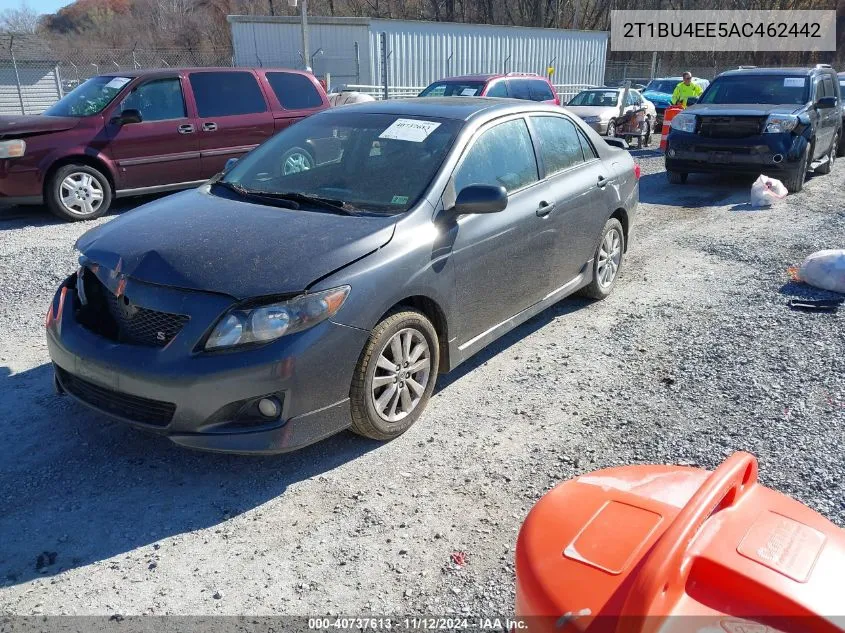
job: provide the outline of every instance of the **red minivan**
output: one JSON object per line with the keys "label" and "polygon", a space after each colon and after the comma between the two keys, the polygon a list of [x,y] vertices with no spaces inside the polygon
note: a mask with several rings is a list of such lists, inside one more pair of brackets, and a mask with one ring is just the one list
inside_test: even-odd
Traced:
{"label": "red minivan", "polygon": [[[196,186],[223,169],[228,159],[239,157],[290,124],[330,106],[324,89],[313,75],[295,70],[264,68],[191,68],[135,71],[95,76],[83,83],[42,114],[33,116],[0,116],[0,204],[46,204],[55,215],[71,221],[95,218],[107,212],[113,198]],[[280,158],[280,168],[289,173],[312,168],[314,160],[306,150],[293,149]]]}

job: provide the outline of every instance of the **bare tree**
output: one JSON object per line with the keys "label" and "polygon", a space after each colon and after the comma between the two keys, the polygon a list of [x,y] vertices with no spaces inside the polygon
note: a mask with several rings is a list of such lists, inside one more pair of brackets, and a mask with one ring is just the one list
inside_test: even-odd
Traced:
{"label": "bare tree", "polygon": [[18,8],[10,8],[0,11],[0,32],[19,33],[35,33],[38,26],[39,17],[37,12],[24,1],[22,1]]}

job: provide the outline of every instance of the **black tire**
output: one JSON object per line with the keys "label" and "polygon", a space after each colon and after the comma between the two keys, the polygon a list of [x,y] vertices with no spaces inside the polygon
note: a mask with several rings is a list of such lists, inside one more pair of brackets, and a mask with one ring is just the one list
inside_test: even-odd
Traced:
{"label": "black tire", "polygon": [[646,118],[645,127],[645,131],[644,136],[642,140],[642,145],[646,147],[650,145],[652,133],[652,128],[650,120]]}
{"label": "black tire", "polygon": [[[374,328],[360,357],[354,373],[350,392],[352,420],[351,430],[358,434],[375,440],[386,441],[399,436],[414,424],[426,407],[435,386],[439,364],[439,343],[436,331],[429,319],[423,313],[410,309],[404,309],[388,315]],[[392,369],[388,370],[377,364],[382,354],[393,357],[388,347],[396,335],[404,343],[403,335],[414,331],[419,338],[412,341],[408,348],[412,353],[417,349],[413,344],[425,340],[429,362],[427,379],[419,395],[415,397],[411,382],[401,382],[402,369],[397,372],[399,378],[391,375]],[[385,396],[394,384],[397,402],[394,411],[400,406],[406,408],[402,392],[404,388],[407,399],[419,398],[401,419],[390,421],[383,415],[376,403],[378,398],[387,397],[388,409],[395,396]],[[372,387],[378,370],[382,372],[378,378],[394,378],[392,383],[375,387],[381,391],[377,392]],[[410,376],[418,386],[422,375],[420,371]]]}
{"label": "black tire", "polygon": [[674,184],[686,184],[688,177],[688,173],[668,170],[666,172],[669,183]]}
{"label": "black tire", "polygon": [[610,120],[612,121],[609,121],[605,136],[610,137],[615,137],[616,128],[616,124],[615,120]]}
{"label": "black tire", "polygon": [[839,143],[839,137],[838,133],[835,133],[832,143],[827,156],[828,160],[823,164],[819,166],[815,169],[815,172],[824,175],[829,174],[834,166],[837,150]]}
{"label": "black tire", "polygon": [[845,157],[845,129],[839,134],[841,134],[836,152],[836,157]]}
{"label": "black tire", "polygon": [[51,174],[45,188],[45,201],[50,211],[59,218],[69,221],[77,221],[90,220],[102,216],[109,210],[113,197],[112,185],[102,172],[95,168],[82,164],[68,164],[60,167]]}
{"label": "black tire", "polygon": [[799,159],[797,167],[786,174],[783,182],[789,193],[797,193],[802,190],[806,179],[806,175],[810,165],[810,158],[812,154],[812,145],[807,143]]}
{"label": "black tire", "polygon": [[315,166],[315,162],[313,156],[307,149],[299,147],[294,147],[287,151],[281,158],[282,175],[287,175],[311,169]]}
{"label": "black tire", "polygon": [[[614,288],[624,261],[625,247],[625,234],[620,221],[615,218],[610,218],[606,223],[599,238],[594,254],[593,262],[592,279],[591,283],[583,289],[580,294],[587,297],[599,300],[604,299],[610,295]],[[607,283],[602,282],[600,278],[602,271],[602,260],[600,256],[608,235],[611,232],[615,233],[618,239],[619,255],[612,279]]]}

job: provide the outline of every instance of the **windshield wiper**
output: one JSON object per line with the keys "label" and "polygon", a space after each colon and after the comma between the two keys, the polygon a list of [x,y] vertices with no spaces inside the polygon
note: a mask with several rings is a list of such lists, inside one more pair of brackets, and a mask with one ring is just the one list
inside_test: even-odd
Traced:
{"label": "windshield wiper", "polygon": [[328,198],[295,192],[284,192],[282,193],[273,193],[267,194],[275,199],[288,200],[296,203],[312,205],[347,215],[358,215],[358,210],[342,200]]}
{"label": "windshield wiper", "polygon": [[[299,204],[292,200],[278,199],[273,195],[259,190],[255,190],[247,188],[239,184],[218,179],[211,184],[220,186],[234,192],[243,197],[267,201],[275,204],[281,207],[296,210],[300,208]],[[284,201],[287,204],[277,204]]]}

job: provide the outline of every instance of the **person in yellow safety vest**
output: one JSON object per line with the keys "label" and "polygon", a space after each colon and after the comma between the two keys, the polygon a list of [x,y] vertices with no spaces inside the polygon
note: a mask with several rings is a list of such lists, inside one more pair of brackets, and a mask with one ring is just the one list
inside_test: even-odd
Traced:
{"label": "person in yellow safety vest", "polygon": [[687,99],[691,97],[699,98],[703,91],[699,85],[692,83],[692,74],[686,71],[682,76],[682,82],[678,83],[673,92],[672,97],[672,105],[680,105],[685,108],[687,105]]}

